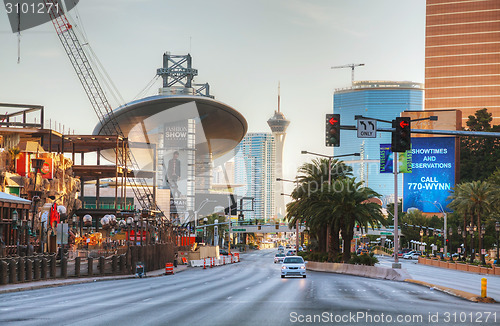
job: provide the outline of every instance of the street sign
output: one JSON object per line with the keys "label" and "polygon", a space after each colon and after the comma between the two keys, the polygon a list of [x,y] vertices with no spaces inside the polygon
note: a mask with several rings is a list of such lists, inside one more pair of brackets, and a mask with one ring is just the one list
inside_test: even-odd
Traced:
{"label": "street sign", "polygon": [[357,122],[357,137],[360,138],[376,138],[377,126],[377,122],[376,120],[368,119],[358,119]]}
{"label": "street sign", "polygon": [[203,232],[203,229],[201,228],[195,230],[198,232]]}
{"label": "street sign", "polygon": [[232,229],[233,232],[244,232],[247,230],[245,229]]}
{"label": "street sign", "polygon": [[391,232],[380,232],[380,235],[393,235],[393,233]]}

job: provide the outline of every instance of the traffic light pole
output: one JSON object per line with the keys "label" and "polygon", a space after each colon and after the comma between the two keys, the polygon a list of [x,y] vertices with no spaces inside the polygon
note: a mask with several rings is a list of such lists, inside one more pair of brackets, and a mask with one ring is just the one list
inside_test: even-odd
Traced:
{"label": "traffic light pole", "polygon": [[398,162],[398,157],[399,153],[395,152],[393,154],[393,160],[394,182],[394,252],[394,263],[392,264],[392,268],[401,268],[401,264],[399,263],[399,259],[398,255],[399,251],[399,241],[398,218]]}

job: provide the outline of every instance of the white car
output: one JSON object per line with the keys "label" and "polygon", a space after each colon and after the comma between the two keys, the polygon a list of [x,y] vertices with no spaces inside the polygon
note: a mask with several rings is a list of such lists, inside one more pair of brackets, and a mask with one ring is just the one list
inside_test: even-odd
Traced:
{"label": "white car", "polygon": [[274,263],[282,263],[283,261],[286,256],[284,253],[280,252],[281,253],[277,253],[274,258]]}
{"label": "white car", "polygon": [[281,278],[285,278],[287,276],[301,276],[306,279],[306,264],[301,256],[288,256],[286,257],[285,257],[282,264],[281,273]]}
{"label": "white car", "polygon": [[421,255],[419,253],[415,252],[411,252],[403,255],[403,259],[419,259],[417,258]]}

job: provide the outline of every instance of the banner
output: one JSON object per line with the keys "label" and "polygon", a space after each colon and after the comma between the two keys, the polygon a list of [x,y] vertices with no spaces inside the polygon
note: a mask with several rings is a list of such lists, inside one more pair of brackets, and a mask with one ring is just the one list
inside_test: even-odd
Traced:
{"label": "banner", "polygon": [[[391,150],[391,144],[380,144],[380,173],[394,173],[393,165],[394,166],[393,160],[394,158],[394,154]],[[398,153],[398,173],[412,173],[412,154],[411,149],[410,151],[402,152]]]}

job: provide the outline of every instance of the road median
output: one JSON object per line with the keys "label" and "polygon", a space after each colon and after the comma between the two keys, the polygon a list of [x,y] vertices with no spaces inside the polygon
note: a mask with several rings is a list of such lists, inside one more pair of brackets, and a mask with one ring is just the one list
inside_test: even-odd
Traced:
{"label": "road median", "polygon": [[412,277],[405,270],[382,267],[375,266],[359,265],[339,263],[318,262],[308,261],[306,266],[307,270],[323,272],[339,273],[371,278],[382,279],[397,281],[404,281]]}

